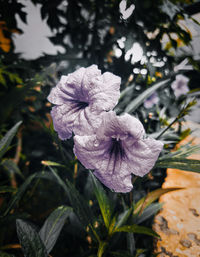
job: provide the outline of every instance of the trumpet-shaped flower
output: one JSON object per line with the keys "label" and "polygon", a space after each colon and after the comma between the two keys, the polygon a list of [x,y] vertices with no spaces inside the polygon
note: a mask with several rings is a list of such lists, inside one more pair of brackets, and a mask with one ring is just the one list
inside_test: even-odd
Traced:
{"label": "trumpet-shaped flower", "polygon": [[144,105],[146,109],[147,109],[151,108],[159,102],[159,98],[157,93],[155,91],[153,94],[144,101]]}
{"label": "trumpet-shaped flower", "polygon": [[177,98],[181,96],[182,95],[186,95],[189,90],[189,88],[187,84],[188,84],[189,79],[185,76],[181,74],[177,75],[176,76],[175,82],[174,80],[171,85],[171,86],[174,91],[174,93],[176,97]]}
{"label": "trumpet-shaped flower", "polygon": [[53,119],[54,128],[58,133],[59,136],[62,140],[70,138],[73,132],[78,135],[87,135],[94,132],[101,122],[100,116],[102,112],[112,110],[117,103],[120,95],[120,86],[121,78],[109,72],[102,74],[95,64],[87,68],[81,68],[67,76],[62,76],[57,86],[52,89],[47,99],[56,106],[52,107],[51,115]]}
{"label": "trumpet-shaped flower", "polygon": [[163,143],[154,139],[148,138],[144,139],[144,134],[145,132],[142,123],[137,119],[129,114],[125,114],[121,116],[117,116],[113,111],[102,114],[102,124],[96,131],[96,135],[80,136],[74,136],[74,152],[82,164],[89,169],[93,169],[95,175],[104,185],[117,192],[128,192],[132,190],[131,174],[138,176],[143,176],[151,170],[155,163],[163,147]]}

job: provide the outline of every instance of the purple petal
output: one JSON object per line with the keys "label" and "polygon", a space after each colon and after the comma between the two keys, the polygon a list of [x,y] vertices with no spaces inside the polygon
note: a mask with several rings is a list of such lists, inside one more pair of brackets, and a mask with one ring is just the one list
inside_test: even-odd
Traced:
{"label": "purple petal", "polygon": [[128,168],[126,161],[125,163],[120,157],[115,159],[115,156],[110,157],[110,146],[111,144],[110,139],[104,140],[98,140],[94,134],[93,136],[74,136],[74,152],[77,157],[82,164],[88,169],[95,169],[94,175],[98,177],[100,181],[108,187],[117,192],[129,192],[132,188],[130,171],[129,173]]}
{"label": "purple petal", "polygon": [[189,79],[183,75],[182,74],[178,74],[180,75],[177,75],[175,81],[172,82],[171,86],[174,91],[174,93],[176,97],[177,98],[181,96],[181,95],[185,95],[189,90],[189,87],[187,85],[189,81]]}
{"label": "purple petal", "polygon": [[82,110],[77,111],[73,103],[67,103],[69,104],[65,104],[58,106],[54,106],[52,109],[51,114],[53,121],[54,128],[58,133],[59,138],[62,140],[64,140],[70,138],[72,135],[74,121],[77,117],[81,111]]}
{"label": "purple petal", "polygon": [[108,111],[113,109],[116,105],[119,99],[120,95],[120,88],[121,78],[109,72],[107,72],[102,75],[98,77],[94,78],[93,83],[95,84],[95,88],[93,86],[89,92],[89,96],[92,110],[103,110]]}
{"label": "purple petal", "polygon": [[128,192],[132,189],[131,178],[131,174],[142,176],[149,172],[154,165],[163,146],[162,142],[152,139],[143,139],[144,130],[140,121],[128,114],[125,114],[121,116],[116,116],[114,112],[103,113],[103,121],[96,134],[91,136],[74,136],[74,152],[79,160],[86,168],[94,170],[94,174],[108,187],[117,192]]}
{"label": "purple petal", "polygon": [[75,135],[83,135],[81,136],[94,134],[96,133],[96,129],[100,127],[102,120],[101,115],[91,111],[90,107],[88,107],[79,112],[79,113],[74,121],[73,127],[73,131]]}
{"label": "purple petal", "polygon": [[144,135],[144,128],[142,124],[139,120],[132,116],[126,113],[120,116],[116,116],[115,112],[111,111],[106,113],[102,114],[102,121],[103,119],[102,126],[97,130],[97,135],[99,138],[107,136],[107,137],[111,137],[115,138],[119,137],[122,139],[126,138],[130,136],[135,140],[139,139],[140,138]]}
{"label": "purple petal", "polygon": [[115,106],[120,95],[120,91],[119,88],[121,79],[113,74],[108,72],[101,75],[101,72],[95,64],[87,68],[81,68],[67,76],[62,76],[56,87],[52,89],[47,99],[52,103],[56,105],[52,112],[52,115],[55,129],[58,133],[61,139],[68,139],[73,132],[78,135],[87,135],[95,132],[96,129],[100,126],[101,120],[101,113],[105,110],[110,110]]}
{"label": "purple petal", "polygon": [[154,138],[141,139],[134,143],[131,142],[131,138],[130,138],[123,142],[124,144],[125,153],[127,158],[127,163],[129,167],[129,168],[134,175],[141,176],[141,177],[148,173],[153,167],[163,147],[163,143],[160,141],[153,139]]}

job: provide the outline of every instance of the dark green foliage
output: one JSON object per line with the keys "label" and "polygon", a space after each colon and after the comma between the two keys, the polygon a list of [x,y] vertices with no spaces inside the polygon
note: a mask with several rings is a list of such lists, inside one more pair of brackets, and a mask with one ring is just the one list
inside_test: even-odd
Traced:
{"label": "dark green foliage", "polygon": [[[199,172],[199,161],[186,158],[200,148],[189,144],[171,152],[179,141],[185,138],[191,131],[182,129],[182,121],[192,110],[197,101],[193,98],[199,98],[200,68],[199,61],[190,54],[179,51],[181,44],[189,46],[192,40],[190,31],[179,24],[186,17],[198,26],[198,22],[189,15],[199,11],[199,5],[193,1],[161,0],[135,0],[133,13],[126,19],[119,9],[120,1],[102,0],[31,0],[35,5],[40,4],[41,18],[45,20],[54,34],[49,38],[53,44],[62,46],[66,52],[55,55],[44,54],[35,60],[24,60],[20,54],[16,54],[13,39],[15,33],[23,33],[17,22],[16,16],[25,23],[27,14],[19,0],[0,0],[0,147],[0,256],[9,257],[21,257],[23,252],[24,256],[44,257],[50,254],[55,257],[121,256],[128,257],[151,256],[153,245],[152,237],[157,235],[151,228],[153,217],[163,206],[156,202],[161,195],[178,188],[162,189],[161,185],[166,174],[165,171],[167,167]],[[66,75],[81,66],[86,67],[96,63],[102,72],[110,71],[122,78],[120,99],[115,111],[119,114],[126,112],[134,115],[140,119],[148,135],[163,141],[166,146],[151,173],[152,179],[147,176],[135,179],[133,191],[129,194],[116,194],[105,187],[78,162],[73,153],[73,140],[60,141],[54,129],[49,115],[51,108],[46,98],[52,87],[56,85],[61,75]],[[177,74],[188,76],[190,92],[176,100],[171,84]],[[127,53],[135,43],[139,43],[143,52],[143,59],[135,61],[134,52],[127,58]],[[144,108],[144,102],[154,92],[158,92],[159,100],[158,104],[149,109]],[[4,38],[8,40],[7,51],[1,46]],[[184,61],[187,65],[177,70],[177,65]],[[19,242],[23,250],[11,248]],[[126,11],[134,1],[127,0]],[[167,42],[163,44],[163,37],[167,38]],[[115,54],[116,49],[120,52],[119,56]],[[176,122],[178,130],[173,127]],[[32,221],[33,225],[26,221]]]}
{"label": "dark green foliage", "polygon": [[22,220],[18,219],[16,222],[18,238],[19,238],[22,248],[25,257],[47,257],[48,255],[44,245],[39,235],[36,230],[36,229],[26,222]]}

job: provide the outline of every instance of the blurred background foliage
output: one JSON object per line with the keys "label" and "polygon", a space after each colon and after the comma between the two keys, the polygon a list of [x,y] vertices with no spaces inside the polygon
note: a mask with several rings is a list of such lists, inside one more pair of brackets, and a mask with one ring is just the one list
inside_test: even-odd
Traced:
{"label": "blurred background foliage", "polygon": [[[61,142],[54,131],[50,116],[51,105],[47,102],[46,98],[50,90],[58,81],[62,74],[67,74],[82,66],[86,67],[96,63],[102,72],[110,71],[122,78],[121,91],[121,97],[115,111],[121,114],[124,110],[139,117],[145,127],[147,133],[156,136],[165,141],[165,153],[174,148],[175,144],[189,134],[189,130],[183,131],[180,124],[196,103],[194,97],[198,99],[200,78],[199,67],[199,57],[193,54],[193,35],[188,23],[200,31],[199,24],[194,15],[200,12],[200,2],[193,0],[136,0],[132,1],[104,0],[30,0],[35,5],[39,5],[42,19],[45,20],[52,32],[52,36],[48,39],[55,45],[63,46],[64,51],[55,55],[44,54],[33,60],[24,59],[21,54],[15,52],[14,35],[23,33],[22,29],[18,27],[17,18],[26,23],[27,14],[24,10],[24,5],[18,0],[0,0],[0,135],[3,140],[6,132],[18,122],[23,121],[19,128],[12,133],[14,139],[8,143],[6,150],[1,157],[0,188],[0,210],[1,214],[0,223],[0,256],[23,256],[16,233],[16,219],[26,219],[41,228],[45,220],[52,211],[61,205],[74,206],[76,215],[72,212],[66,212],[67,223],[64,227],[50,256],[60,257],[67,256],[94,256],[103,254],[107,248],[105,256],[150,256],[153,246],[151,237],[132,233],[137,233],[137,227],[123,230],[130,233],[111,236],[110,226],[120,221],[124,214],[126,218],[120,223],[151,225],[152,217],[161,207],[157,205],[151,205],[163,192],[157,191],[156,195],[150,203],[150,209],[139,219],[133,205],[150,191],[160,188],[166,172],[161,165],[152,171],[150,175],[136,181],[134,193],[124,195],[116,194],[105,189],[114,208],[110,213],[111,217],[109,221],[105,221],[105,216],[100,217],[100,211],[107,206],[101,207],[102,202],[98,198],[98,189],[95,197],[91,187],[92,179],[81,165],[77,161],[73,153],[73,140]],[[176,99],[170,84],[178,73],[183,74],[189,78],[189,94]],[[95,217],[92,221],[92,228],[80,225],[83,214],[73,203],[80,205],[79,192],[93,210]],[[148,109],[142,104],[147,97],[147,90],[161,82],[162,85],[156,87],[159,97],[159,102]],[[74,185],[68,185],[77,197],[70,196],[69,190],[61,182],[67,179]],[[18,232],[23,230],[24,222],[18,220]],[[153,235],[153,231],[147,231],[140,229],[140,233]],[[172,129],[172,125],[179,121],[179,130]],[[94,238],[95,233],[100,234],[102,239]],[[137,103],[133,101],[144,95]],[[46,256],[45,253],[31,256]],[[54,176],[59,172],[60,180]],[[167,133],[160,134],[167,128]],[[5,146],[5,140],[0,143]],[[107,196],[103,193],[105,202]],[[93,177],[93,184],[97,185]],[[97,199],[100,205],[100,210],[97,203]],[[94,228],[96,232],[91,235]],[[154,89],[148,92],[154,93]]]}

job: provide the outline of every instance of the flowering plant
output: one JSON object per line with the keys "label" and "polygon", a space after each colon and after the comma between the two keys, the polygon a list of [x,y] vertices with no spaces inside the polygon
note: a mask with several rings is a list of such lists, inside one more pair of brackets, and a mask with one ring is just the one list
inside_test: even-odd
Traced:
{"label": "flowering plant", "polygon": [[162,142],[149,138],[144,139],[144,128],[141,122],[128,114],[118,116],[113,112],[107,112],[116,106],[119,95],[119,88],[120,78],[108,72],[102,75],[95,65],[85,68],[81,68],[68,76],[63,76],[57,86],[52,89],[48,98],[50,102],[56,105],[52,110],[51,114],[53,119],[55,129],[61,139],[66,139],[70,137],[73,130],[75,135],[74,140],[75,144],[74,148],[74,152],[83,165],[87,168],[95,170],[94,174],[101,180],[103,184],[117,192],[128,192],[132,190],[131,178],[131,174],[138,176],[143,176],[149,172],[153,167],[161,151],[163,146]]}

